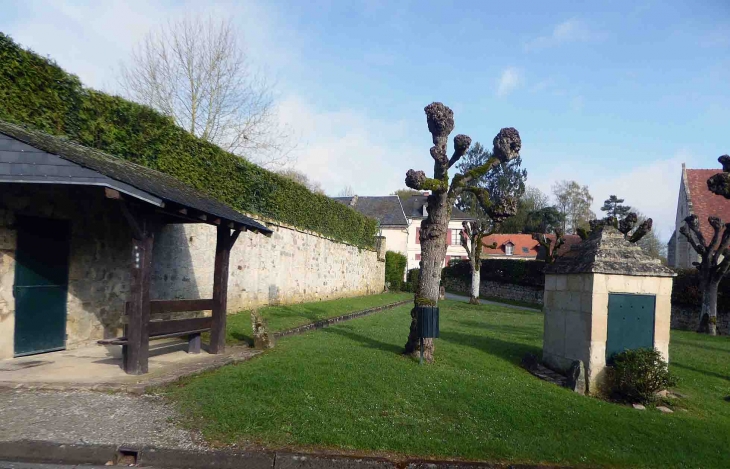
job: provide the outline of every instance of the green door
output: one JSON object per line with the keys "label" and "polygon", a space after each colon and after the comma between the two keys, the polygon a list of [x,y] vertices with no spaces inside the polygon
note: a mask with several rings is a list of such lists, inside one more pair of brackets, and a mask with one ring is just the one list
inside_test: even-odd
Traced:
{"label": "green door", "polygon": [[17,244],[14,292],[15,298],[15,327],[14,346],[15,356],[19,356],[64,349],[66,336],[66,312],[68,279],[69,227],[65,221],[19,216],[17,220]]}
{"label": "green door", "polygon": [[651,295],[609,294],[607,339],[606,350],[607,361],[615,354],[629,349],[646,348],[654,348],[655,297]]}

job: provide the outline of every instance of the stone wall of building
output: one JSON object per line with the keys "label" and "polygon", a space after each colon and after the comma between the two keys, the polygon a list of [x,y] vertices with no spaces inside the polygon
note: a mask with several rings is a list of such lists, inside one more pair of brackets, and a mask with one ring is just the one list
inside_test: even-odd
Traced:
{"label": "stone wall of building", "polygon": [[[131,233],[116,201],[106,199],[102,188],[69,186],[29,186],[18,184],[3,184],[0,202],[0,358],[13,357],[15,308],[13,293],[17,236],[15,214],[70,220],[71,227],[67,313],[67,349],[92,343],[97,339],[120,335],[125,302],[130,291]],[[244,232],[240,236],[231,254],[229,278],[229,312],[262,305],[312,301],[382,292],[384,285],[384,262],[378,260],[376,252],[362,249],[285,227],[273,227],[275,233],[270,237]],[[184,299],[211,298],[213,278],[216,231],[214,226],[199,225],[168,225],[155,235],[151,299]]]}
{"label": "stone wall of building", "polygon": [[[480,292],[482,296],[531,303],[540,306],[543,304],[543,287],[528,286],[483,280],[480,283]],[[460,279],[448,277],[444,277],[441,282],[447,290],[463,293],[468,296],[471,293],[470,282]]]}
{"label": "stone wall of building", "polygon": [[[685,305],[673,303],[671,310],[671,328],[681,330],[695,331],[699,330],[700,320],[699,314],[700,310],[700,306]],[[717,326],[718,334],[725,335],[730,335],[730,311],[718,311],[717,322]]]}

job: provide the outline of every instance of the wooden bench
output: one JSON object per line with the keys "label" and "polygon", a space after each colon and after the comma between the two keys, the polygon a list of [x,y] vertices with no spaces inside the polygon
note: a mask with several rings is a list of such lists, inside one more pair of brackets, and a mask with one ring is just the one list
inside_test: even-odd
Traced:
{"label": "wooden bench", "polygon": [[[212,330],[213,317],[158,321],[148,321],[147,326],[149,340],[179,337],[188,337],[188,348],[186,352],[196,354],[201,352],[201,333]],[[213,300],[208,299],[200,300],[150,300],[150,314],[207,310],[213,309]],[[127,355],[127,346],[129,342],[127,335],[127,326],[125,326],[125,334],[120,337],[97,340],[98,345],[123,345],[123,355]],[[129,302],[125,308],[129,309]]]}

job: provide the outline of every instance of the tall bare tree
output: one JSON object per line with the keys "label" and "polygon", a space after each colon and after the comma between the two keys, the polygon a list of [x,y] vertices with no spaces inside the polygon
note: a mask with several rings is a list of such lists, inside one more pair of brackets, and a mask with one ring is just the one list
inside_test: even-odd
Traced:
{"label": "tall bare tree", "polygon": [[346,185],[339,191],[338,196],[341,197],[351,197],[355,195],[355,191],[353,187],[349,185]]}
{"label": "tall bare tree", "polygon": [[324,194],[325,192],[320,183],[309,178],[306,174],[301,171],[291,168],[285,168],[287,169],[278,170],[277,173],[284,177],[285,177],[301,184],[308,188],[312,192],[320,194]]}
{"label": "tall bare tree", "polygon": [[[412,319],[409,334],[404,353],[412,354],[418,351],[419,343],[416,306],[434,306],[438,304],[441,269],[447,249],[447,231],[452,209],[457,198],[465,191],[471,192],[482,205],[491,208],[492,202],[486,189],[469,185],[470,181],[485,175],[494,165],[517,158],[522,145],[519,134],[515,128],[503,128],[493,140],[493,156],[485,164],[461,174],[456,174],[450,181],[448,171],[467,151],[471,143],[470,137],[460,134],[454,138],[454,151],[450,158],[447,153],[448,138],[454,128],[453,110],[439,102],[433,102],[425,108],[429,132],[431,133],[433,145],[429,151],[434,161],[433,177],[429,178],[424,172],[411,169],[407,172],[405,182],[407,187],[420,191],[427,190],[432,191],[427,198],[427,216],[421,223],[420,233],[421,245],[421,266],[419,279],[411,315]],[[432,339],[425,339],[423,357],[429,363],[433,361],[434,344]],[[517,205],[513,204],[493,209],[495,214],[501,213],[507,216],[514,214]]]}
{"label": "tall bare tree", "polygon": [[287,132],[278,123],[270,85],[262,74],[255,72],[241,44],[241,39],[230,20],[190,16],[167,24],[149,32],[134,49],[128,62],[122,65],[120,83],[127,95],[134,100],[150,106],[173,118],[176,124],[198,137],[215,144],[228,151],[266,166],[275,166],[289,162],[291,146]]}
{"label": "tall bare tree", "polygon": [[556,206],[560,213],[564,214],[563,233],[569,233],[576,234],[579,228],[587,229],[589,221],[597,217],[590,209],[593,199],[589,191],[588,186],[581,186],[575,181],[560,181],[552,187],[553,193],[556,199]]}
{"label": "tall bare tree", "polygon": [[[712,335],[717,335],[717,300],[719,283],[727,275],[730,268],[730,223],[725,223],[717,216],[708,216],[708,223],[712,229],[712,238],[708,241],[703,235],[698,217],[693,214],[684,219],[685,224],[680,228],[680,232],[687,240],[700,257],[700,262],[693,263],[699,272],[702,295],[702,302],[700,316],[702,329]],[[723,167],[723,172],[712,176],[707,181],[708,189],[712,192],[730,199],[730,156],[724,155],[717,158]]]}

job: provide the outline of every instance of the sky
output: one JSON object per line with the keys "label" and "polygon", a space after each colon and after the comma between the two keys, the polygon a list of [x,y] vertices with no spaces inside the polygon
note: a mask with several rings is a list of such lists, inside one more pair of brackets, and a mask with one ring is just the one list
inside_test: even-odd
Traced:
{"label": "sky", "polygon": [[501,127],[516,127],[522,136],[522,166],[528,170],[527,183],[550,195],[554,182],[571,179],[589,187],[597,214],[604,199],[614,193],[654,219],[656,232],[666,241],[673,231],[682,162],[690,168],[720,168],[717,157],[730,151],[730,2],[724,0],[494,2],[490,1],[310,1],[248,0],[211,2],[143,1],[0,0],[0,29],[24,46],[52,58],[91,87],[118,94],[118,71],[136,43],[151,29],[182,16],[200,14],[231,18],[254,65],[275,84],[278,119],[295,136],[294,166],[322,185],[330,196],[350,185],[358,195],[386,195],[403,187],[407,169],[431,170],[430,142],[423,107],[438,100],[455,110],[456,133],[463,133],[488,146]]}

